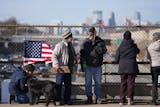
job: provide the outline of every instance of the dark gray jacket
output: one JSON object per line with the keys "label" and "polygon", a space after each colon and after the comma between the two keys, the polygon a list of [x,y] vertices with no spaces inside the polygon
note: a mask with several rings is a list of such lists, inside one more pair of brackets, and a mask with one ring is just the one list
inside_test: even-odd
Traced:
{"label": "dark gray jacket", "polygon": [[103,64],[103,56],[107,51],[106,45],[104,41],[104,39],[103,41],[100,37],[96,36],[95,41],[90,41],[92,40],[86,39],[86,40],[83,44],[80,51],[81,62],[82,60],[85,64],[86,62],[86,65],[95,67],[100,66]]}
{"label": "dark gray jacket", "polygon": [[133,40],[126,40],[124,39],[121,44],[118,48],[116,52],[115,59],[117,63],[118,61],[119,65],[119,69],[118,73],[121,74],[138,74],[139,72],[138,65],[136,61],[136,56],[140,51],[137,47],[137,46],[134,42]]}

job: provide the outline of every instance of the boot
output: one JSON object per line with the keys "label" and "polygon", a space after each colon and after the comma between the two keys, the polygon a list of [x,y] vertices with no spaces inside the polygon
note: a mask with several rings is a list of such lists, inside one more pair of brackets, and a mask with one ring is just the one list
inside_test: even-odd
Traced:
{"label": "boot", "polygon": [[9,104],[13,103],[11,102],[14,101],[15,103],[15,95],[10,95],[9,98]]}
{"label": "boot", "polygon": [[88,97],[87,102],[86,100],[86,104],[92,104],[93,102],[92,97]]}

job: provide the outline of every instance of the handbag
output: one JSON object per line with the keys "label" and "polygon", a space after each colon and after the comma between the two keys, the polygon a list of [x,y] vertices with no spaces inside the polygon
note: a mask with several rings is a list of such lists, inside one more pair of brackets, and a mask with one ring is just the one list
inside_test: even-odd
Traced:
{"label": "handbag", "polygon": [[56,73],[71,73],[71,71],[68,66],[61,66],[57,69],[53,69],[53,72]]}
{"label": "handbag", "polygon": [[60,66],[58,70],[59,73],[71,73],[71,72],[68,66]]}

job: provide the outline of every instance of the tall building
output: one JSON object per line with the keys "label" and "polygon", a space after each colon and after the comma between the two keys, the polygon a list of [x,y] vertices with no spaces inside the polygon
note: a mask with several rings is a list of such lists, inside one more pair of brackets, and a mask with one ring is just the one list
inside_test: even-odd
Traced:
{"label": "tall building", "polygon": [[140,12],[136,12],[135,15],[135,20],[137,21],[137,25],[141,25],[141,13]]}
{"label": "tall building", "polygon": [[63,28],[61,26],[63,25],[63,21],[57,20],[52,20],[50,24],[53,25],[57,26],[58,27],[53,27],[49,28],[49,34],[53,34],[58,35],[62,34],[62,32]]}
{"label": "tall building", "polygon": [[86,24],[88,25],[92,25],[93,24],[92,17],[87,17],[86,20]]}
{"label": "tall building", "polygon": [[103,12],[100,10],[94,10],[96,11],[92,11],[94,12],[92,13],[96,15],[96,19],[95,24],[103,24],[103,17],[102,19],[103,15]]}
{"label": "tall building", "polygon": [[109,16],[108,23],[109,26],[115,26],[116,24],[115,20],[115,16],[114,12],[111,11]]}

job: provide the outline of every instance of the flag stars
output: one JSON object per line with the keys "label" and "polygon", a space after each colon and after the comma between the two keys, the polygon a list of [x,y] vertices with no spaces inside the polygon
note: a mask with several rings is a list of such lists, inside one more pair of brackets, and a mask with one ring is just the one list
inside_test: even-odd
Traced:
{"label": "flag stars", "polygon": [[25,47],[25,57],[30,58],[40,58],[41,57],[42,47],[42,42],[36,41],[32,42],[34,41],[29,41],[31,42],[26,42]]}

